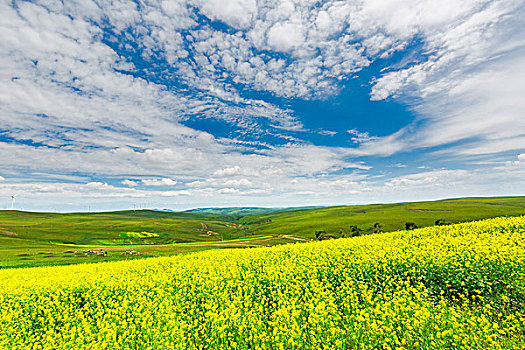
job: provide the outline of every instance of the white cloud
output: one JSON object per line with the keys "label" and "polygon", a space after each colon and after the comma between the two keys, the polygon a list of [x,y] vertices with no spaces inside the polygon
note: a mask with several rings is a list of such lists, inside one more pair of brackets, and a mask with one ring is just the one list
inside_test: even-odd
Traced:
{"label": "white cloud", "polygon": [[204,1],[198,1],[199,5],[204,14],[210,18],[220,20],[235,28],[244,28],[250,25],[257,12],[257,5],[255,0],[208,0]]}
{"label": "white cloud", "polygon": [[432,187],[441,186],[445,187],[455,185],[453,184],[459,180],[464,179],[471,174],[465,170],[452,170],[444,169],[442,170],[438,170],[406,175],[394,178],[386,182],[386,186],[393,187],[422,186],[426,186],[431,185]]}
{"label": "white cloud", "polygon": [[245,178],[240,178],[242,179],[232,179],[224,181],[224,185],[226,186],[241,187],[249,187],[253,186],[253,182]]}
{"label": "white cloud", "polygon": [[106,183],[100,182],[96,182],[96,181],[94,182],[90,182],[85,185],[87,188],[100,190],[103,189],[107,189],[111,187]]}
{"label": "white cloud", "polygon": [[139,184],[135,181],[134,181],[126,179],[126,180],[121,181],[122,184],[126,186],[133,187],[137,186]]}
{"label": "white cloud", "polygon": [[177,191],[162,191],[158,194],[162,197],[166,197],[183,196],[190,196],[191,194],[191,192],[186,190],[181,190]]}
{"label": "white cloud", "polygon": [[351,140],[355,143],[361,143],[373,141],[379,139],[378,137],[370,136],[368,132],[361,132],[357,130],[353,129],[349,130],[347,130],[347,131],[351,136],[352,134]]}
{"label": "white cloud", "polygon": [[322,131],[318,131],[318,134],[328,136],[333,136],[337,134],[337,132],[336,131],[324,130],[320,130]]}
{"label": "white cloud", "polygon": [[[435,11],[433,15],[423,12],[421,31],[425,39],[425,48],[429,54],[428,59],[404,69],[389,71],[376,81],[371,92],[372,99],[379,100],[391,96],[403,98],[414,97],[420,101],[412,107],[418,116],[418,127],[405,128],[387,141],[395,151],[438,146],[463,141],[461,145],[448,148],[439,152],[466,156],[505,152],[524,149],[525,123],[523,117],[525,103],[522,97],[525,90],[524,29],[523,3],[518,2],[497,1],[484,3],[460,3]],[[440,17],[443,11],[452,14],[447,17]],[[418,26],[418,19],[413,21]]]}
{"label": "white cloud", "polygon": [[169,178],[163,178],[161,179],[142,179],[141,181],[144,185],[149,186],[173,186],[177,184],[178,182]]}
{"label": "white cloud", "polygon": [[240,190],[235,188],[222,188],[216,191],[219,193],[222,194],[236,194],[240,192]]}
{"label": "white cloud", "polygon": [[304,35],[302,26],[297,24],[291,23],[276,23],[268,32],[268,45],[277,51],[287,52],[297,47],[301,46],[304,42]]}
{"label": "white cloud", "polygon": [[517,160],[506,162],[507,166],[521,167],[525,166],[525,153],[524,153],[517,155]]}
{"label": "white cloud", "polygon": [[231,167],[218,170],[213,173],[213,176],[218,176],[220,177],[225,176],[229,176],[234,175],[241,174],[243,170],[238,166],[233,166],[235,167]]}

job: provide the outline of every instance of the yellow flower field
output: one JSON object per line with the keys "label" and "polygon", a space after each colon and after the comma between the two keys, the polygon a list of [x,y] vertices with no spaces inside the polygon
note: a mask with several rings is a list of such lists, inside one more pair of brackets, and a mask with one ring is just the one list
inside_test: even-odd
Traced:
{"label": "yellow flower field", "polygon": [[388,233],[312,243],[253,249],[208,251],[189,255],[131,261],[69,266],[0,270],[0,348],[6,349],[525,349],[525,217],[493,219],[477,222]]}

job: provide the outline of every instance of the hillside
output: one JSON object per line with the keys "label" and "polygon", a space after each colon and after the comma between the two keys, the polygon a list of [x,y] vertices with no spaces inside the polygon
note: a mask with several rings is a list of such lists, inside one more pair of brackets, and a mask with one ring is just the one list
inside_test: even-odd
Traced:
{"label": "hillside", "polygon": [[138,261],[69,266],[2,270],[0,276],[0,348],[107,349],[375,349],[380,345],[384,349],[523,349],[525,345],[525,322],[523,315],[525,300],[525,217],[491,219],[483,221],[319,242],[255,249],[213,251]]}
{"label": "hillside", "polygon": [[367,233],[372,232],[374,224],[379,223],[382,230],[386,232],[405,229],[405,222],[413,222],[419,227],[433,226],[439,218],[446,223],[457,223],[501,216],[515,216],[525,214],[525,197],[496,197],[492,198],[470,198],[433,201],[367,205],[339,206],[273,213],[244,217],[237,220],[251,230],[260,234],[288,234],[308,238],[315,238],[315,231],[324,231],[328,234],[338,237],[351,233],[351,228],[354,224],[361,230]]}
{"label": "hillside", "polygon": [[[169,212],[144,210],[97,213],[71,213],[67,214],[0,211],[0,267],[38,266],[129,259],[185,253],[209,249],[257,247],[312,240],[316,238],[316,231],[335,238],[348,237],[357,234],[367,234],[373,231],[386,232],[405,229],[405,222],[411,222],[420,227],[433,226],[437,220],[447,223],[456,223],[501,216],[516,216],[525,214],[525,197],[505,197],[501,198],[469,198],[428,202],[343,206],[289,210],[253,215],[242,216],[233,212],[242,208],[221,208],[207,213],[191,212]],[[101,249],[107,253],[101,255],[83,251]],[[140,252],[134,255],[124,253],[130,251]],[[220,215],[221,209],[226,215]]]}
{"label": "hillside", "polygon": [[[219,243],[225,240],[230,241],[245,236],[234,222],[228,222],[229,216],[204,215],[185,213],[171,213],[142,210],[101,213],[75,213],[67,214],[22,212],[16,211],[0,211],[0,267],[33,266],[76,263],[89,261],[94,262],[112,260],[131,259],[147,256],[171,254],[206,249],[206,246],[184,246],[184,243]],[[103,257],[93,254],[74,254],[80,251],[102,249],[109,253]],[[131,250],[141,252],[142,255],[126,256],[121,253]]]}
{"label": "hillside", "polygon": [[[172,213],[144,210],[138,211],[128,211],[97,213],[71,213],[67,214],[0,211],[0,230],[4,232],[4,235],[12,237],[7,232],[15,233],[18,239],[24,239],[58,243],[82,245],[96,244],[105,245],[117,245],[133,243],[138,244],[160,244],[205,241],[216,239],[220,241],[220,234],[225,239],[234,238],[237,231],[227,216],[205,215],[185,213]],[[141,232],[154,233],[149,237],[139,238]],[[207,232],[214,232],[208,236]]]}

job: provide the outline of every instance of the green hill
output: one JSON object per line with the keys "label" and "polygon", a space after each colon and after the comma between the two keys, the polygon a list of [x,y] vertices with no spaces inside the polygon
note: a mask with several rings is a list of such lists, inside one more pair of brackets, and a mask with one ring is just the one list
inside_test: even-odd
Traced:
{"label": "green hill", "polygon": [[495,197],[493,198],[470,198],[433,201],[367,205],[339,206],[274,213],[245,217],[238,221],[255,232],[262,234],[289,234],[307,238],[315,238],[315,231],[324,231],[328,234],[337,236],[350,233],[352,226],[356,225],[358,229],[368,233],[372,232],[374,224],[380,223],[382,230],[386,232],[405,229],[405,224],[410,221],[420,227],[432,226],[440,219],[446,223],[457,223],[501,216],[516,216],[525,214],[525,197]]}
{"label": "green hill", "polygon": [[[457,223],[501,216],[517,216],[525,214],[525,197],[500,197],[496,198],[470,198],[435,201],[386,204],[340,206],[304,209],[291,208],[252,215],[258,211],[268,208],[212,208],[186,212],[171,212],[144,210],[95,213],[70,213],[66,214],[11,211],[0,211],[0,267],[37,266],[128,259],[184,253],[208,249],[256,247],[312,240],[316,238],[316,231],[320,236],[337,238],[376,232],[385,232],[405,229],[405,223],[410,222],[419,227],[433,226],[438,219],[445,223]],[[106,251],[106,256],[83,252],[96,249]],[[135,255],[125,254],[130,251],[141,252]]]}
{"label": "green hill", "polygon": [[[82,245],[98,244],[105,245],[117,245],[133,243],[138,244],[158,244],[177,243],[215,240],[220,240],[222,234],[224,239],[231,239],[236,237],[237,230],[227,220],[232,220],[226,216],[215,216],[184,213],[170,213],[145,210],[98,213],[73,213],[67,214],[23,212],[15,211],[0,211],[0,231],[4,232],[4,236],[40,241],[56,243]],[[134,238],[129,232],[149,232],[157,234],[147,239]],[[207,232],[215,232],[211,235]]]}

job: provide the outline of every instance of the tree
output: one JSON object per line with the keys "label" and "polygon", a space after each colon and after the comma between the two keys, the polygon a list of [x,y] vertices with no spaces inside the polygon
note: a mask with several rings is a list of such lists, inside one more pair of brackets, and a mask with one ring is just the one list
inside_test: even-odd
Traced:
{"label": "tree", "polygon": [[451,223],[447,223],[445,220],[441,219],[439,219],[435,221],[435,225],[437,226],[441,226],[448,225]]}
{"label": "tree", "polygon": [[415,223],[411,222],[406,222],[405,224],[405,228],[406,230],[410,230],[417,229],[418,227]]}
{"label": "tree", "polygon": [[382,224],[381,224],[378,222],[374,224],[371,232],[374,233],[381,233],[383,232],[382,228]]}
{"label": "tree", "polygon": [[360,229],[356,226],[358,225],[352,225],[350,228],[351,236],[354,237],[361,236],[364,232]]}

